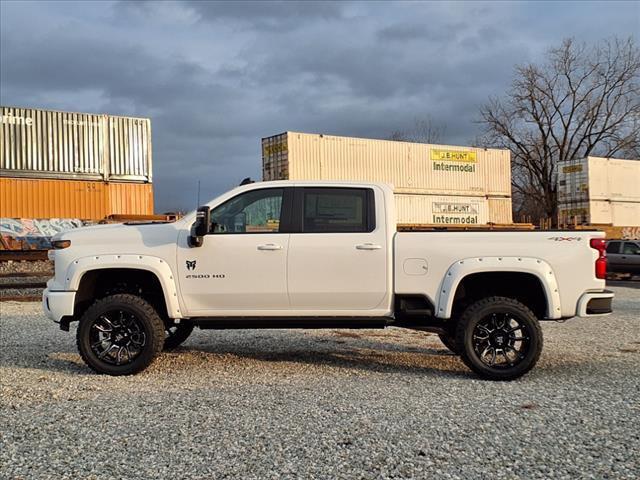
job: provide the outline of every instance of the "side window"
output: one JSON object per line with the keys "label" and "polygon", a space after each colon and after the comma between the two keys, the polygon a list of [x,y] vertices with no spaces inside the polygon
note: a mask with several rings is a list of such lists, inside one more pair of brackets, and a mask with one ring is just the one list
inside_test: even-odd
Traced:
{"label": "side window", "polygon": [[623,254],[630,255],[639,255],[640,253],[640,246],[637,244],[633,242],[625,242],[623,250]]}
{"label": "side window", "polygon": [[373,200],[373,192],[367,189],[335,188],[303,188],[303,217],[302,232],[307,233],[319,233],[370,232],[375,228],[372,204]]}
{"label": "side window", "polygon": [[606,251],[608,254],[615,254],[619,253],[620,247],[621,242],[609,242],[607,246]]}
{"label": "side window", "polygon": [[261,233],[276,233],[280,231],[280,222],[284,189],[262,189],[251,191],[238,195],[212,210],[211,214],[212,234]]}

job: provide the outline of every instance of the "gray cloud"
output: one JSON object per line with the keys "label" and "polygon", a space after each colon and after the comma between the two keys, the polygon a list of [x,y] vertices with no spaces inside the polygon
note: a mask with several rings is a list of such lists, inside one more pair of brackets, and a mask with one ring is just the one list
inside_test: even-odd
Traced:
{"label": "gray cloud", "polygon": [[201,181],[203,198],[213,197],[248,176],[260,177],[260,138],[287,130],[383,138],[396,129],[411,128],[415,119],[428,115],[447,127],[444,141],[453,144],[468,144],[478,134],[477,111],[490,95],[499,95],[508,87],[514,64],[538,59],[545,49],[571,34],[584,41],[595,41],[593,30],[581,28],[601,19],[598,36],[635,34],[639,26],[631,4],[589,4],[578,11],[570,4],[549,4],[543,9],[529,3],[477,3],[200,2],[0,3],[0,98],[1,104],[151,117],[153,131],[155,192],[158,211],[195,206],[197,180]]}

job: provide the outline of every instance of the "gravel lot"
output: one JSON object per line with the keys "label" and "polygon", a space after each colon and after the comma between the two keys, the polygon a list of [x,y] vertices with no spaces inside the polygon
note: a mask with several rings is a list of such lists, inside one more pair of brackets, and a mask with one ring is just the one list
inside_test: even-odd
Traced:
{"label": "gravel lot", "polygon": [[82,364],[75,348],[75,334],[62,332],[42,315],[38,304],[0,303],[0,375],[2,391],[0,442],[0,477],[12,479],[146,478],[240,479],[323,478],[598,478],[633,479],[640,477],[640,290],[616,286],[615,315],[598,319],[574,319],[564,324],[544,323],[545,346],[540,363],[529,375],[515,382],[497,383],[478,380],[433,335],[396,329],[355,331],[196,331],[182,349],[162,355],[148,370],[134,377],[118,378],[94,375]]}

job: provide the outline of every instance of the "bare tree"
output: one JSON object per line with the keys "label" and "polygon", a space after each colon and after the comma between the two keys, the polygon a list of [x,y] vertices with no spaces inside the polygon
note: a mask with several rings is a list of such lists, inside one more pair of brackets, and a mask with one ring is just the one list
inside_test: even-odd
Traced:
{"label": "bare tree", "polygon": [[436,123],[430,115],[428,115],[423,119],[415,118],[413,127],[407,130],[397,130],[393,132],[389,138],[390,140],[399,141],[422,143],[436,144],[441,142],[446,129],[445,125]]}
{"label": "bare tree", "polygon": [[571,39],[564,40],[561,46],[549,50],[545,63],[517,66],[510,91],[504,98],[492,98],[481,109],[481,117],[485,127],[482,143],[510,149],[512,153],[512,184],[517,213],[555,219],[557,210],[557,165],[559,161],[586,157],[590,155],[639,157],[640,153],[640,53],[632,38],[624,40],[616,38],[604,41],[593,47],[577,44]]}

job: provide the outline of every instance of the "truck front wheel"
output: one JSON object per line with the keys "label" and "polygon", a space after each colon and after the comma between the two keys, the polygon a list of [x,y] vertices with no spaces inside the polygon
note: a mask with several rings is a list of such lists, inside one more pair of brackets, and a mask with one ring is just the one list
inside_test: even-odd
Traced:
{"label": "truck front wheel", "polygon": [[86,310],[79,322],[77,333],[77,344],[81,357],[90,368],[99,373],[111,375],[127,375],[136,373],[146,368],[162,349],[165,337],[165,330],[163,322],[153,307],[143,299],[133,294],[114,294],[98,300]]}
{"label": "truck front wheel", "polygon": [[543,337],[539,322],[531,310],[515,299],[495,296],[482,299],[468,306],[459,319],[456,332],[456,343],[462,359],[467,366],[483,378],[494,380],[512,380],[523,375],[533,368],[539,359],[543,344]]}

